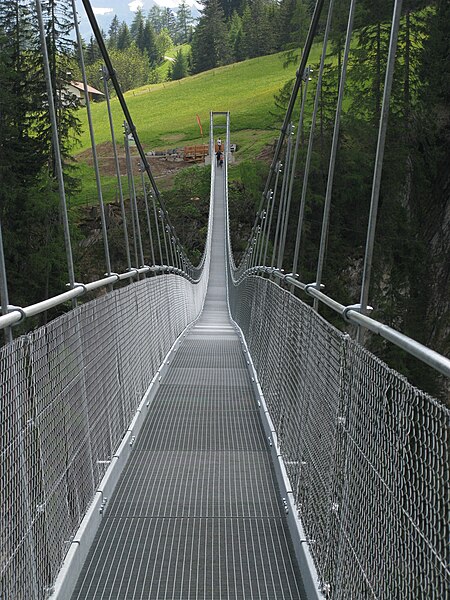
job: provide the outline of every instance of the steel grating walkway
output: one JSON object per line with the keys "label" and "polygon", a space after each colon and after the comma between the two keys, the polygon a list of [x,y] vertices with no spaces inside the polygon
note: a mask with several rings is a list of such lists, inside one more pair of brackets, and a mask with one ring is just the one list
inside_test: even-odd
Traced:
{"label": "steel grating walkway", "polygon": [[216,179],[216,195],[210,278],[204,311],[181,345],[156,396],[132,454],[120,480],[77,584],[72,600],[198,600],[302,599],[304,593],[275,479],[272,465],[240,340],[229,320],[226,297],[223,173],[219,168]]}

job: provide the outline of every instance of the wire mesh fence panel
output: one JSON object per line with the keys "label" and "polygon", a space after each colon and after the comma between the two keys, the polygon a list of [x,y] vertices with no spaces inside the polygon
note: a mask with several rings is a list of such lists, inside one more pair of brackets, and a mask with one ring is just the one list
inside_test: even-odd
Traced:
{"label": "wire mesh fence panel", "polygon": [[448,561],[448,445],[450,410],[417,388],[345,334],[337,330],[301,301],[270,281],[256,277],[247,277],[237,287],[230,282],[230,304],[233,317],[243,330],[278,437],[280,448],[291,483],[299,515],[302,520],[326,597],[340,600],[444,598],[450,588]]}
{"label": "wire mesh fence panel", "polygon": [[99,484],[145,392],[174,341],[187,325],[199,315],[206,288],[206,277],[197,286],[174,274],[144,280],[96,299],[60,317],[54,321],[0,349],[0,392],[1,396],[0,429],[1,439],[0,518],[3,525],[0,534],[0,599],[43,600],[49,595],[66,553]]}

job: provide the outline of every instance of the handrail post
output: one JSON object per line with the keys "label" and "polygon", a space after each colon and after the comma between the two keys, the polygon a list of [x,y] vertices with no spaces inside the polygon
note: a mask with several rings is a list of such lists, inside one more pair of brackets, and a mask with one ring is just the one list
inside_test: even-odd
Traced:
{"label": "handrail post", "polygon": [[127,221],[124,203],[123,187],[121,179],[120,166],[118,155],[117,146],[111,108],[110,97],[108,83],[109,75],[106,66],[102,65],[102,69],[104,90],[106,101],[112,142],[115,168],[118,186],[120,206],[123,226],[127,265],[128,269],[131,269],[131,262],[130,247],[127,226]]}
{"label": "handrail post", "polygon": [[[386,71],[377,145],[372,188],[370,209],[366,241],[366,245],[362,280],[360,300],[361,312],[366,315],[367,310],[373,255],[378,208],[385,145],[389,112],[389,106],[394,72],[396,52],[402,5],[402,0],[395,0],[388,54],[388,62]],[[362,342],[362,331],[360,326],[357,335],[357,341]]]}
{"label": "handrail post", "polygon": [[[72,249],[71,242],[64,179],[57,121],[53,92],[47,47],[46,43],[44,23],[42,13],[41,0],[35,0],[38,22],[45,77],[47,90],[49,116],[51,124],[53,147],[55,158],[55,166],[58,185],[63,225],[66,254],[70,288],[73,289],[75,285],[75,280]],[[74,298],[73,304],[75,307],[76,301]]]}
{"label": "handrail post", "polygon": [[96,146],[94,129],[91,110],[84,56],[81,34],[79,28],[77,10],[75,0],[72,0],[72,6],[77,44],[83,85],[85,96],[86,108],[90,137],[91,142],[92,156],[95,175],[99,205],[105,256],[107,275],[111,275],[111,265],[109,245],[104,203],[100,176],[98,155]]}
{"label": "handrail post", "polygon": [[[0,220],[0,291],[1,309],[2,315],[6,315],[8,312],[9,299],[8,290],[6,269],[4,255],[4,250],[2,234],[2,226]],[[5,342],[9,343],[13,341],[12,328],[7,326],[4,333],[5,337]]]}

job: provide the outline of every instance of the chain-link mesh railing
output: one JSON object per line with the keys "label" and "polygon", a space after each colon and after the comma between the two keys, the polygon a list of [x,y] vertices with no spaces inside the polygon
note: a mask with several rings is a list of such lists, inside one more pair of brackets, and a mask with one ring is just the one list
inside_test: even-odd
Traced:
{"label": "chain-link mesh railing", "polygon": [[0,600],[42,600],[47,597],[74,535],[145,392],[162,361],[178,335],[200,312],[206,290],[207,276],[197,286],[174,274],[144,280],[83,305],[28,335],[20,338],[0,349],[0,434],[1,438],[0,519],[2,526],[0,533]]}
{"label": "chain-link mesh railing", "polygon": [[441,599],[447,596],[450,584],[448,565],[448,465],[449,409],[412,385],[348,336],[337,330],[301,301],[269,280],[258,277],[248,277],[236,288],[230,280],[229,292],[232,315],[243,330],[279,440],[281,451],[292,486],[298,511],[308,536],[310,548],[327,598],[343,600]]}

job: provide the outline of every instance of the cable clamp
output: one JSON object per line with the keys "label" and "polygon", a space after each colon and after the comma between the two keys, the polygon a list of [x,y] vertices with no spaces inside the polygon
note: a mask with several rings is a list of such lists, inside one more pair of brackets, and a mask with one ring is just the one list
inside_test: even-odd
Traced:
{"label": "cable clamp", "polygon": [[27,316],[23,308],[20,307],[15,305],[9,305],[9,303],[7,307],[8,313],[13,312],[19,312],[21,316],[19,320],[14,324],[19,324],[27,318]]}
{"label": "cable clamp", "polygon": [[[348,316],[348,311],[353,311],[358,312],[362,314],[362,311],[361,304],[357,303],[359,304],[348,305],[350,306],[345,307],[342,313],[342,316],[345,321],[350,323],[351,321]],[[369,306],[366,307],[366,312],[369,313],[373,311],[373,307]]]}
{"label": "cable clamp", "polygon": [[83,294],[87,293],[88,289],[87,291],[86,285],[82,283],[74,282],[73,287],[73,289],[78,288],[82,288],[83,290]]}
{"label": "cable clamp", "polygon": [[135,268],[131,267],[133,268],[127,268],[127,271],[131,273],[131,272],[135,272],[134,273],[135,276],[139,276],[139,270],[136,268]]}
{"label": "cable clamp", "polygon": [[304,290],[307,293],[309,293],[309,289],[312,288],[313,288],[319,291],[325,288],[325,285],[321,283],[319,287],[317,286],[317,282],[312,282],[314,283],[306,284]]}
{"label": "cable clamp", "polygon": [[120,277],[118,273],[114,272],[110,272],[112,273],[105,273],[105,277],[109,277],[113,276],[117,278],[115,279],[118,281],[120,281]]}

